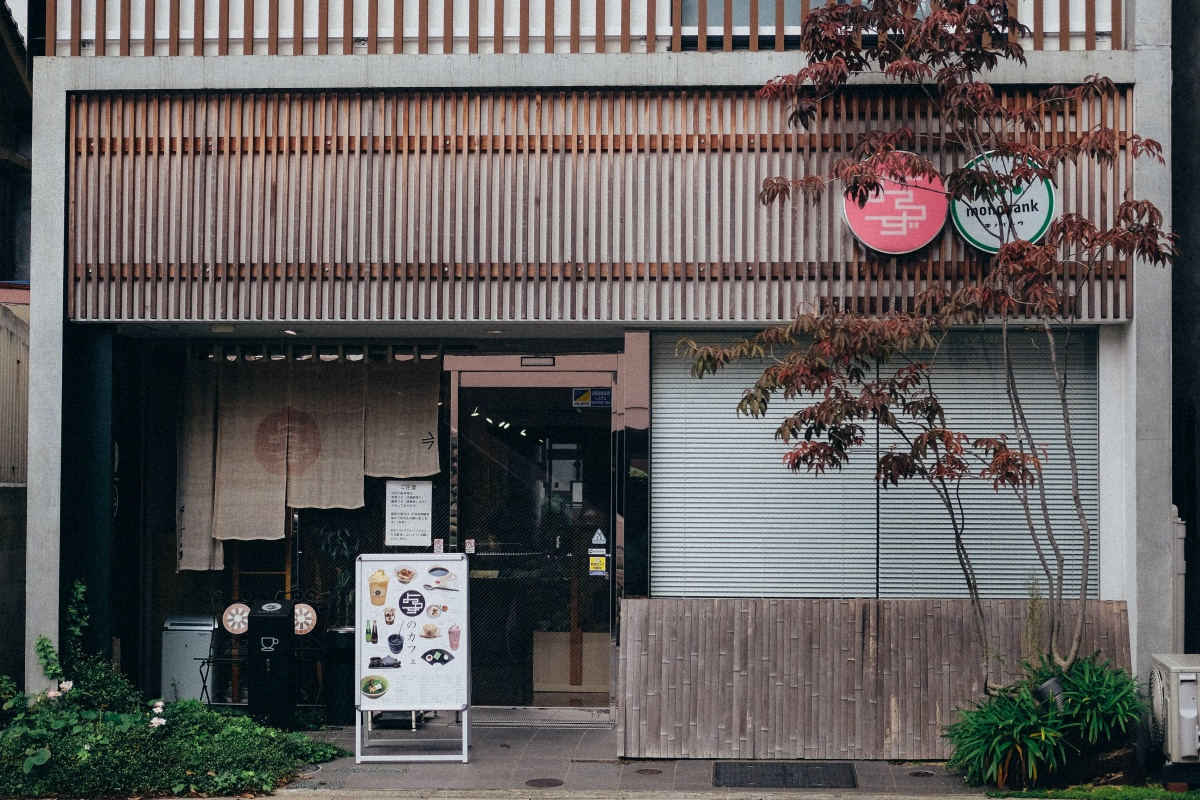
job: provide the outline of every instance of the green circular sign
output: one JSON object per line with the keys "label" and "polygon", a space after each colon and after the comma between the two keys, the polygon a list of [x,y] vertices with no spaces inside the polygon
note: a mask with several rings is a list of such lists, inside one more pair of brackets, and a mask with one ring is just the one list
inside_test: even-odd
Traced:
{"label": "green circular sign", "polygon": [[[957,198],[951,204],[951,217],[956,228],[964,239],[973,246],[988,253],[996,253],[1003,244],[1019,239],[1031,242],[1039,241],[1046,234],[1055,212],[1055,195],[1052,183],[1046,178],[1018,186],[998,197],[975,200]],[[986,169],[1001,175],[1011,174],[1014,159],[1010,156],[1000,156],[990,151],[967,163],[967,168]]]}

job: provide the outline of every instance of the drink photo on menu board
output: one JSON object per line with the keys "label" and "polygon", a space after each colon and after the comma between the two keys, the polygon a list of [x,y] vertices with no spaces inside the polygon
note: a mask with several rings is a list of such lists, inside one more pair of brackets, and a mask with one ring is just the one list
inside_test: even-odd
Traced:
{"label": "drink photo on menu board", "polygon": [[468,641],[467,564],[465,554],[371,554],[358,557],[356,676],[358,683],[357,703],[360,711],[462,710],[468,708]]}

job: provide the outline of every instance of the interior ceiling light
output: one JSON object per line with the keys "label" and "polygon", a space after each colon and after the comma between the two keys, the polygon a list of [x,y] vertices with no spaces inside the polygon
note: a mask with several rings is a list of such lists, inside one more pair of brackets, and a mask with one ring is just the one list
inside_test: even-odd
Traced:
{"label": "interior ceiling light", "polygon": [[211,327],[211,332],[215,334],[224,334],[233,333],[235,329],[232,324],[213,324]]}
{"label": "interior ceiling light", "polygon": [[293,336],[299,335],[296,330],[288,329],[284,329],[280,332],[286,335]]}
{"label": "interior ceiling light", "polygon": [[485,331],[487,334],[494,335],[498,335],[503,334],[509,332],[504,329],[490,329]]}
{"label": "interior ceiling light", "polygon": [[475,407],[473,411],[470,416],[473,417],[478,417],[480,413],[478,407]]}
{"label": "interior ceiling light", "polygon": [[487,418],[485,417],[487,423],[490,424],[494,424],[492,419],[491,418]]}
{"label": "interior ceiling light", "polygon": [[522,436],[526,436],[527,435],[526,430],[527,429],[522,429],[520,432],[521,437]]}

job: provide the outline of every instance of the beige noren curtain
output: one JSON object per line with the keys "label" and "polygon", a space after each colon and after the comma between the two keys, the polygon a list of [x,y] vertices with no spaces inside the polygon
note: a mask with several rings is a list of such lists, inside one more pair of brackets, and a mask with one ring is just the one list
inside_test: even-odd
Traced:
{"label": "beige noren curtain", "polygon": [[404,478],[432,475],[439,471],[438,418],[441,360],[415,360],[380,364],[346,361],[189,361],[185,369],[185,382],[178,433],[178,569],[222,570],[222,540],[278,540],[285,536],[287,508],[361,508],[364,503],[363,475]]}
{"label": "beige noren curtain", "polygon": [[439,470],[438,433],[438,400],[440,391],[441,359],[414,360],[395,364],[368,366],[367,390],[365,474],[378,477],[409,478],[436,474]]}

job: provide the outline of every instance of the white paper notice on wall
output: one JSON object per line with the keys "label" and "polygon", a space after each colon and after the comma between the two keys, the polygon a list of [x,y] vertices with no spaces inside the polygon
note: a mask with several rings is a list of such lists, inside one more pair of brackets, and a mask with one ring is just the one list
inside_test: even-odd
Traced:
{"label": "white paper notice on wall", "polygon": [[429,547],[432,539],[432,481],[388,480],[386,486],[385,515],[385,545],[390,546]]}

